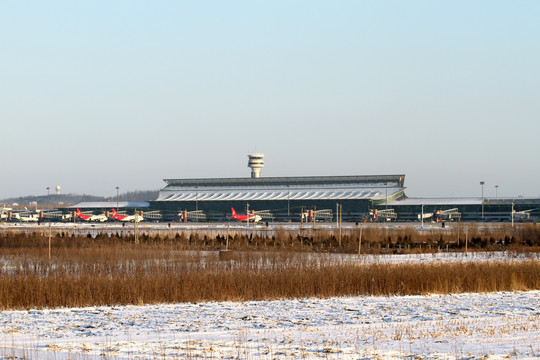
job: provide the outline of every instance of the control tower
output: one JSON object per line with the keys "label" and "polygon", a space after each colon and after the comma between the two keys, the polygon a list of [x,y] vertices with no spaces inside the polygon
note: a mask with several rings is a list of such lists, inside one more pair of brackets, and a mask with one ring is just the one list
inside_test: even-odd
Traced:
{"label": "control tower", "polygon": [[258,153],[254,153],[256,154],[249,154],[248,156],[249,160],[248,163],[248,167],[250,167],[252,171],[251,174],[251,178],[259,178],[261,169],[264,167],[264,154]]}

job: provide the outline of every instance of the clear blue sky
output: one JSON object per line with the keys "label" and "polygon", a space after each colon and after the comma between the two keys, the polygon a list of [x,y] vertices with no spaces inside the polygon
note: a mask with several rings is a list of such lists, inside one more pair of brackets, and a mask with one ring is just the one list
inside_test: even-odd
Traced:
{"label": "clear blue sky", "polygon": [[2,151],[0,198],[46,193],[46,187],[62,186],[63,192],[112,196],[121,191],[163,188],[163,178],[248,177],[247,153],[265,153],[264,176],[405,174],[408,196],[481,196],[480,181],[485,181],[485,196],[495,196],[495,185],[499,185],[499,196],[540,195],[540,1],[525,1],[93,1],[6,1],[0,3],[0,110]]}

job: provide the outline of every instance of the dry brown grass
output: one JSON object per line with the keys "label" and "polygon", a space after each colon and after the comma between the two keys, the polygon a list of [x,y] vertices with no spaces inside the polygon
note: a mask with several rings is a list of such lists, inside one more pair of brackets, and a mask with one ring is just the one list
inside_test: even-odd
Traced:
{"label": "dry brown grass", "polygon": [[540,289],[540,261],[505,263],[379,264],[352,265],[335,263],[321,258],[283,249],[318,246],[325,241],[333,246],[331,235],[327,234],[323,239],[300,239],[313,244],[299,243],[295,238],[273,239],[269,238],[237,239],[230,243],[266,250],[281,249],[280,251],[233,251],[233,261],[220,261],[217,252],[189,251],[184,249],[210,249],[222,247],[222,239],[176,237],[172,239],[145,238],[140,245],[133,244],[132,239],[115,237],[79,238],[56,237],[53,242],[52,259],[48,259],[48,241],[46,237],[35,236],[26,238],[10,237],[0,238],[0,309],[18,309],[22,308],[156,303],[290,298],[299,297],[324,297],[348,295],[381,295],[504,291]]}
{"label": "dry brown grass", "polygon": [[[534,223],[518,224],[514,227],[505,223],[488,225],[473,223],[454,223],[445,230],[439,227],[421,231],[412,226],[385,227],[374,224],[362,224],[362,232],[359,227],[343,229],[340,239],[338,229],[311,228],[306,226],[303,230],[286,230],[282,228],[270,231],[263,226],[253,230],[247,229],[243,232],[232,233],[229,238],[229,248],[236,250],[249,251],[253,250],[276,251],[357,253],[360,234],[362,235],[362,252],[371,254],[384,253],[411,253],[444,251],[448,250],[457,251],[496,251],[500,250],[540,252],[540,226]],[[141,231],[141,242],[174,246],[178,250],[217,250],[225,248],[227,231],[214,231],[201,229],[182,232],[162,231]],[[53,247],[82,247],[95,246],[101,240],[105,240],[109,243],[122,242],[129,243],[133,242],[133,234],[120,232],[106,235],[95,229],[86,236],[70,236],[66,233],[54,233]],[[45,246],[47,242],[46,230],[24,232],[11,229],[0,233],[0,248],[35,247]]]}

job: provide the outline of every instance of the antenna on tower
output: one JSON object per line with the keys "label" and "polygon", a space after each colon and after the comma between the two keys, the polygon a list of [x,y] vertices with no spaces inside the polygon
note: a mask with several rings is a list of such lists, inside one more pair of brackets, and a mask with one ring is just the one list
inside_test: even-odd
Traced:
{"label": "antenna on tower", "polygon": [[253,154],[249,154],[248,157],[249,158],[248,165],[251,169],[251,178],[259,178],[261,169],[264,167],[264,154],[260,153],[257,153]]}

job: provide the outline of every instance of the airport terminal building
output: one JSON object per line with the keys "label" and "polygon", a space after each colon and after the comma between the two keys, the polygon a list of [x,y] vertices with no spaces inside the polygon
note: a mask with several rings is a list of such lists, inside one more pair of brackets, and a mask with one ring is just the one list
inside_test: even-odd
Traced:
{"label": "airport terminal building", "polygon": [[159,198],[152,203],[152,208],[159,208],[166,214],[186,212],[194,217],[204,215],[203,219],[211,221],[225,220],[230,217],[232,207],[238,212],[256,211],[269,221],[300,221],[301,213],[313,211],[318,214],[320,219],[332,217],[338,203],[342,206],[340,210],[344,218],[351,220],[361,219],[372,206],[404,197],[404,175],[381,175],[379,176],[332,176],[310,177],[271,177],[199,179],[165,179],[167,186],[160,191]]}
{"label": "airport terminal building", "polygon": [[[539,221],[540,197],[498,198],[468,197],[436,198],[408,198],[405,194],[405,175],[312,176],[300,177],[261,177],[260,172],[264,165],[263,154],[250,154],[248,164],[251,169],[251,177],[231,178],[164,179],[166,186],[160,190],[158,198],[149,202],[116,204],[120,211],[127,213],[142,211],[146,221],[230,221],[233,207],[238,214],[254,213],[267,222],[282,221],[335,221],[340,213],[343,222],[376,221],[459,221]],[[113,203],[86,204],[82,203],[71,207],[84,209],[95,214],[110,211]]]}
{"label": "airport terminal building", "polygon": [[427,221],[504,221],[537,219],[539,215],[540,198],[522,198],[517,199],[472,197],[468,198],[408,198],[405,194],[405,175],[312,176],[306,177],[261,177],[260,172],[264,165],[264,154],[250,154],[248,164],[251,169],[251,177],[240,178],[188,179],[165,179],[166,186],[160,191],[158,199],[152,202],[149,208],[162,213],[163,219],[187,221],[223,221],[230,220],[231,208],[235,208],[236,212],[245,214],[254,212],[259,215],[266,221],[310,221],[315,218],[321,221],[335,221],[339,210],[343,221],[379,220],[417,221],[423,218]]}
{"label": "airport terminal building", "polygon": [[264,165],[263,154],[250,154],[248,164],[252,171],[251,177],[240,178],[186,179],[165,179],[166,186],[161,190],[158,199],[151,203],[151,208],[162,213],[164,219],[174,219],[188,221],[224,221],[230,219],[232,207],[239,213],[256,212],[266,221],[283,221],[320,220],[335,221],[339,210],[343,221],[379,220],[417,221],[423,218],[427,221],[447,220],[452,221],[503,221],[539,219],[540,198],[522,198],[517,199],[472,197],[468,198],[408,198],[405,194],[405,175],[323,176],[301,177],[261,177],[260,172]]}

